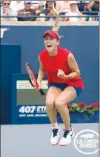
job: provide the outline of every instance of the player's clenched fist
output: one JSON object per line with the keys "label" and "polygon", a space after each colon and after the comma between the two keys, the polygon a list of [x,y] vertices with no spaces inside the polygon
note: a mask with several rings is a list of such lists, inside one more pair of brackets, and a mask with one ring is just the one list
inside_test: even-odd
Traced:
{"label": "player's clenched fist", "polygon": [[65,79],[66,79],[66,76],[63,70],[59,69],[58,70],[57,76],[60,78]]}

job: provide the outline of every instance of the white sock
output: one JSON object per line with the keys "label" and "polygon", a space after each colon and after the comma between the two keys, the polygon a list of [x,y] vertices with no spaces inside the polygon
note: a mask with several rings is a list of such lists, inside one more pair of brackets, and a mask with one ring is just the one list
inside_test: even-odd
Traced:
{"label": "white sock", "polygon": [[54,128],[58,129],[59,128],[58,123],[53,123],[52,125],[52,129],[56,129]]}

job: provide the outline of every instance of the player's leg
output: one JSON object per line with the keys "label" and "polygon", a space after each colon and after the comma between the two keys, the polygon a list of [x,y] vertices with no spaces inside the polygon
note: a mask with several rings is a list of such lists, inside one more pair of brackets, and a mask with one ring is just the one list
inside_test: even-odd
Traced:
{"label": "player's leg", "polygon": [[57,116],[56,115],[57,113],[55,105],[55,100],[57,97],[62,91],[59,89],[55,87],[51,86],[52,87],[49,87],[46,97],[46,108],[50,121],[52,125],[56,123],[57,123]]}
{"label": "player's leg", "polygon": [[77,93],[75,89],[76,88],[74,88],[70,86],[67,87],[63,90],[65,91],[62,91],[58,97],[57,97],[55,101],[55,105],[60,114],[62,119],[65,126],[65,131],[63,136],[59,143],[61,145],[67,145],[71,142],[71,138],[73,134],[73,132],[70,126],[70,117],[68,108],[66,107],[66,103],[68,103],[75,99],[77,97]]}
{"label": "player's leg", "polygon": [[57,121],[57,113],[55,105],[55,100],[57,96],[61,93],[61,90],[55,87],[51,86],[52,87],[49,87],[46,97],[46,107],[47,113],[49,117],[52,127],[52,132],[51,141],[50,141],[52,145],[56,145],[59,141],[60,138],[59,133],[59,127]]}

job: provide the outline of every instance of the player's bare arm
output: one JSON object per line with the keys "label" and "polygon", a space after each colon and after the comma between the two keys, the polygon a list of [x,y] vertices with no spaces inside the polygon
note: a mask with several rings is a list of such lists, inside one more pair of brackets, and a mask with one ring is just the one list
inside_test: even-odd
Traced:
{"label": "player's bare arm", "polygon": [[77,63],[73,54],[71,52],[68,56],[68,64],[71,71],[72,72],[68,75],[66,75],[66,78],[71,79],[76,78],[80,76],[80,71]]}
{"label": "player's bare arm", "polygon": [[41,61],[39,55],[38,57],[39,63],[40,65],[38,73],[38,77],[37,80],[39,84],[40,84],[44,77],[44,70],[43,65]]}
{"label": "player's bare arm", "polygon": [[58,70],[57,76],[63,79],[72,79],[76,78],[80,76],[80,71],[77,63],[75,59],[75,58],[71,52],[68,56],[67,61],[68,64],[71,71],[72,72],[68,75],[65,74],[63,70],[59,69]]}

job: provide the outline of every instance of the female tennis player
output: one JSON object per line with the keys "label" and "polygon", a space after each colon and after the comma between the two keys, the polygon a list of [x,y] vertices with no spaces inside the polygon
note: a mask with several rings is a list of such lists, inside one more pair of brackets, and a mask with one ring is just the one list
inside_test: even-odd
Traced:
{"label": "female tennis player", "polygon": [[[76,61],[74,56],[71,51],[65,48],[63,48],[59,47],[59,43],[60,37],[58,33],[56,31],[52,30],[48,30],[43,34],[44,44],[46,49],[39,53],[38,59],[39,59],[40,66],[37,80],[40,85],[41,83],[41,82],[45,75],[45,72],[48,80],[48,90],[46,96],[46,107],[47,111],[52,127],[52,135],[50,141],[52,145],[55,145],[59,143],[59,145],[64,146],[65,146],[71,143],[74,132],[70,123],[70,117],[68,108],[66,106],[67,103],[69,103],[77,97],[80,93],[84,87],[84,84],[82,79],[80,76],[80,72],[79,67]],[[59,126],[57,122],[57,109],[60,114],[65,127],[64,132],[62,137],[60,139],[60,130]]]}

